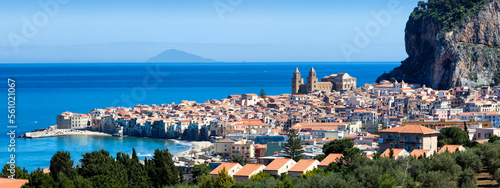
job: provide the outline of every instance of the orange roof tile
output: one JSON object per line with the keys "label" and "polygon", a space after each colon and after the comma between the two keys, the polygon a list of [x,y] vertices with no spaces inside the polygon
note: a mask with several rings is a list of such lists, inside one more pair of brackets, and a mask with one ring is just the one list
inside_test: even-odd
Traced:
{"label": "orange roof tile", "polygon": [[4,178],[0,178],[0,187],[11,188],[18,188],[29,182],[29,180],[23,179],[16,179]]}
{"label": "orange roof tile", "polygon": [[260,168],[262,167],[266,167],[262,164],[254,164],[250,163],[252,164],[247,164],[241,169],[232,176],[249,176]]}
{"label": "orange roof tile", "polygon": [[410,156],[413,156],[417,158],[421,156],[424,156],[429,157],[428,154],[430,151],[431,150],[415,149],[410,153]]}
{"label": "orange roof tile", "polygon": [[457,152],[455,151],[461,147],[463,146],[461,145],[444,145],[439,151],[438,153],[443,153],[447,151],[450,153],[452,153]]}
{"label": "orange roof tile", "polygon": [[379,132],[383,133],[387,132],[388,133],[406,133],[425,134],[437,134],[440,132],[420,125],[407,125],[405,126],[401,126],[383,130],[379,131]]}
{"label": "orange roof tile", "polygon": [[267,166],[264,170],[278,170],[291,160],[293,159],[287,158],[277,158],[274,160],[268,165]]}
{"label": "orange roof tile", "polygon": [[226,162],[222,162],[219,166],[212,171],[211,170],[210,175],[216,175],[225,168],[226,171],[228,171],[235,166],[239,164],[239,163]]}
{"label": "orange roof tile", "polygon": [[317,165],[320,166],[327,166],[331,163],[333,162],[337,162],[343,155],[342,153],[330,153],[326,158],[321,161],[322,162]]}
{"label": "orange roof tile", "polygon": [[[393,151],[393,157],[399,156],[397,155],[404,151],[404,149],[398,148],[394,148],[392,149]],[[381,155],[381,157],[389,157],[390,155],[389,156],[390,152],[390,149],[386,149]]]}
{"label": "orange roof tile", "polygon": [[289,171],[296,172],[302,172],[304,171],[316,162],[318,161],[315,159],[302,159],[294,165]]}

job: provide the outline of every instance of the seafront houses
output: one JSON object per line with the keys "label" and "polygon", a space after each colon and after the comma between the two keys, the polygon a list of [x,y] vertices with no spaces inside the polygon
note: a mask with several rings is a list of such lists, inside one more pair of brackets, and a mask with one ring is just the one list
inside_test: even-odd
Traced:
{"label": "seafront houses", "polygon": [[343,158],[343,154],[339,153],[330,153],[327,157],[322,160],[317,166],[320,169],[326,170],[331,163],[335,163],[339,161],[342,156]]}
{"label": "seafront houses", "polygon": [[256,164],[251,163],[247,164],[233,175],[233,178],[236,180],[244,180],[248,179],[252,176],[258,173],[263,171],[263,170],[266,166],[262,164]]}
{"label": "seafront houses", "polygon": [[319,161],[315,159],[302,159],[293,166],[293,167],[288,170],[288,174],[292,176],[299,176],[300,174],[304,174],[304,173],[317,167],[319,163]]}
{"label": "seafront houses", "polygon": [[220,165],[209,173],[211,175],[215,178],[217,178],[219,172],[225,169],[232,178],[233,176],[233,175],[241,169],[244,168],[238,163],[226,162],[222,162]]}
{"label": "seafront houses", "polygon": [[91,119],[90,121],[90,116],[87,114],[80,114],[68,112],[65,112],[57,116],[57,121],[56,119],[57,125],[57,129],[87,129],[90,125]]}
{"label": "seafront houses", "polygon": [[410,152],[414,149],[422,149],[434,151],[437,151],[437,138],[439,131],[431,129],[418,125],[408,125],[404,126],[396,127],[379,131],[380,137],[382,139],[382,143],[379,144],[380,151],[384,151],[390,148],[403,148]]}
{"label": "seafront houses", "polygon": [[296,163],[293,159],[287,158],[275,158],[271,163],[266,166],[263,171],[271,175],[280,175],[283,173],[288,173],[288,170],[292,168]]}

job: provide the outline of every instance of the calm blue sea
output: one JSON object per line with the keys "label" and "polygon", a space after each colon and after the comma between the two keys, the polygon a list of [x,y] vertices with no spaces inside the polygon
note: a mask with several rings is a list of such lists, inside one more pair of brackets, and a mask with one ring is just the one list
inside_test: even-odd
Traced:
{"label": "calm blue sea", "polygon": [[[220,99],[232,94],[257,93],[263,88],[268,95],[290,93],[292,72],[298,67],[305,80],[311,67],[316,70],[318,78],[335,73],[346,72],[357,78],[358,86],[368,83],[373,83],[378,76],[393,69],[401,63],[395,62],[333,63],[321,62],[285,62],[281,63],[143,63],[84,63],[22,64],[0,64],[0,91],[0,96],[4,96],[0,107],[0,123],[0,160],[3,164],[9,160],[7,129],[7,78],[14,78],[16,82],[16,113],[17,135],[36,129],[56,124],[56,115],[66,111],[81,113],[86,113],[95,108],[103,108],[113,106],[133,106],[137,104],[159,104],[192,100],[200,102],[212,99]],[[130,154],[133,146],[139,153],[150,154],[157,148],[168,148],[173,153],[187,150],[189,146],[180,142],[139,138],[113,138],[89,136],[69,136],[65,137],[26,140],[17,138],[16,145],[16,164],[26,168],[31,171],[39,167],[48,167],[51,156],[58,150],[67,150],[71,152],[74,159],[79,160],[82,153],[103,148],[110,151],[114,157],[119,150]]]}

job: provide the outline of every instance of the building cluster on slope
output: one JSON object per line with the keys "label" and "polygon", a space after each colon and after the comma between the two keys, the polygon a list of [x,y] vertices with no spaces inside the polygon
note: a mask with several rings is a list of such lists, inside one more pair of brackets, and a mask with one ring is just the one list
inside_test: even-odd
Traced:
{"label": "building cluster on slope", "polygon": [[[422,155],[428,156],[443,149],[437,147],[437,134],[440,129],[452,126],[463,128],[467,126],[471,140],[480,141],[487,139],[492,135],[499,134],[500,88],[484,86],[480,88],[458,87],[447,90],[434,90],[424,86],[409,84],[402,81],[385,81],[356,87],[356,79],[346,73],[342,73],[325,76],[319,83],[315,71],[312,67],[306,84],[301,77],[298,69],[293,73],[292,84],[292,94],[260,96],[256,94],[231,95],[221,100],[209,100],[202,103],[191,101],[158,105],[137,105],[133,107],[111,107],[103,109],[95,109],[86,114],[79,114],[67,112],[57,116],[57,129],[89,129],[119,135],[191,140],[209,140],[215,144],[213,150],[193,155],[175,158],[187,174],[194,164],[216,162],[223,165],[235,177],[247,177],[258,171],[273,173],[293,172],[293,166],[301,163],[299,171],[323,163],[307,161],[322,153],[322,145],[333,140],[345,138],[353,140],[356,146],[369,155],[378,151],[386,153],[389,148],[393,148],[395,156]],[[289,128],[297,130],[304,150],[303,157],[305,162],[289,160],[284,162],[283,146],[287,139],[286,132]],[[237,156],[262,165],[239,166],[236,164],[225,162]],[[222,166],[211,165],[215,170]],[[283,170],[283,165],[289,163],[288,167]],[[280,161],[279,165],[273,161]]]}

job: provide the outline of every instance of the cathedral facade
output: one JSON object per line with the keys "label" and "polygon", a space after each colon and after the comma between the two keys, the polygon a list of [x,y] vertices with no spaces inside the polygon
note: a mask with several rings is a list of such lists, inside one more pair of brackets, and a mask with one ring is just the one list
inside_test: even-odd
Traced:
{"label": "cathedral facade", "polygon": [[297,67],[293,74],[292,83],[292,94],[305,94],[314,92],[319,91],[326,91],[330,92],[334,90],[337,91],[343,91],[350,90],[356,87],[356,78],[352,77],[346,73],[332,74],[333,75],[323,77],[319,83],[316,76],[316,72],[313,67],[309,72],[309,76],[307,78],[307,83],[304,83],[304,79],[301,78],[301,74]]}

